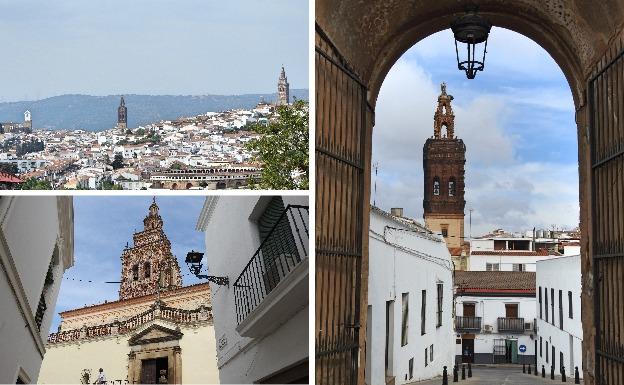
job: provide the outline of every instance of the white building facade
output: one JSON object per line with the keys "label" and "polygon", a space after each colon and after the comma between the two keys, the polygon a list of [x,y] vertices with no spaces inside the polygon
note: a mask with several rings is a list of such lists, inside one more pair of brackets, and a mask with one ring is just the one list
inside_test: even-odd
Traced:
{"label": "white building facade", "polygon": [[545,367],[546,372],[550,373],[550,367],[554,366],[556,375],[560,375],[561,367],[565,367],[567,377],[574,377],[574,367],[578,367],[580,378],[583,374],[582,367],[582,347],[583,333],[581,319],[581,291],[582,287],[580,255],[557,258],[537,263],[537,276],[536,280],[537,292],[537,315],[538,351],[537,360],[538,368]]}
{"label": "white building facade", "polygon": [[0,360],[0,383],[30,383],[37,382],[42,361],[46,352],[45,345],[48,330],[51,324],[61,282],[64,271],[73,265],[73,205],[71,196],[59,197],[50,196],[42,197],[17,197],[5,196],[0,198],[0,307],[2,311],[0,317]]}
{"label": "white building facade", "polygon": [[479,271],[459,271],[455,273],[456,303],[455,329],[456,333],[455,350],[456,362],[485,364],[502,363],[535,363],[535,343],[536,337],[534,328],[535,314],[535,272]]}
{"label": "white building facade", "polygon": [[213,312],[220,383],[308,383],[309,333],[308,265],[309,247],[308,196],[235,196],[227,197],[209,196],[206,200],[198,221],[197,229],[205,232],[207,267],[211,275],[228,278],[230,285],[217,285],[211,282]]}
{"label": "white building facade", "polygon": [[451,368],[454,354],[453,307],[452,260],[443,238],[430,232],[423,226],[409,219],[393,215],[372,206],[370,214],[369,247],[368,305],[367,309],[366,384],[385,384],[388,377],[394,377],[394,384],[403,384],[426,379],[441,375],[444,366]]}

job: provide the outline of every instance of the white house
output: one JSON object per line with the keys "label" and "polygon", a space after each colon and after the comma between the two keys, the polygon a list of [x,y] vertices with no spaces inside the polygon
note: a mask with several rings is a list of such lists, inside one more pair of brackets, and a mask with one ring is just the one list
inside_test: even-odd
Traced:
{"label": "white house", "polygon": [[536,285],[537,289],[537,323],[538,347],[537,364],[539,369],[543,365],[549,374],[551,365],[555,368],[555,372],[558,376],[563,365],[568,377],[573,377],[575,367],[578,367],[580,378],[583,374],[582,367],[582,348],[583,332],[581,320],[581,291],[582,287],[580,255],[562,257],[537,263]]}
{"label": "white house", "polygon": [[455,344],[456,362],[491,363],[534,363],[536,334],[534,330],[535,312],[535,272],[494,271],[455,271],[455,298],[456,306],[455,329],[457,334]]}
{"label": "white house", "polygon": [[394,384],[404,384],[431,378],[442,374],[443,366],[452,367],[454,351],[453,310],[452,261],[443,238],[430,232],[423,226],[414,221],[400,216],[397,210],[394,215],[372,206],[370,217],[369,242],[369,263],[366,353],[366,384],[386,384],[387,377],[394,377]]}
{"label": "white house", "polygon": [[220,383],[308,383],[309,341],[308,257],[309,247],[308,196],[208,196],[198,220],[197,229],[205,232],[207,268],[211,276],[227,277],[229,285],[211,284]]}
{"label": "white house", "polygon": [[560,255],[557,252],[541,249],[537,251],[523,250],[471,250],[470,257],[470,271],[525,271],[536,272],[536,262],[547,259],[554,258]]}
{"label": "white house", "polygon": [[0,383],[36,383],[45,351],[45,343],[51,323],[62,278],[64,271],[73,265],[73,209],[71,196],[42,196],[38,197],[14,196],[2,196],[0,200],[0,268],[0,347]]}

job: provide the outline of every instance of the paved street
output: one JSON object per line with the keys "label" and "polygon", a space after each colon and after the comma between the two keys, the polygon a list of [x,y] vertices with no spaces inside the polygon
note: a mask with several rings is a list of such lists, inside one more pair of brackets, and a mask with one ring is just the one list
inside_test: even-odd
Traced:
{"label": "paved street", "polygon": [[[519,385],[558,384],[562,383],[560,376],[556,376],[554,380],[550,380],[549,371],[546,375],[546,378],[541,378],[541,374],[537,376],[522,373],[522,366],[517,367],[513,366],[482,366],[476,365],[472,367],[473,376],[462,381],[461,378],[461,370],[459,374],[459,381],[454,384],[463,385]],[[442,378],[439,377],[434,379],[420,382],[414,382],[415,385],[442,385]],[[566,384],[574,384],[574,377],[570,378],[566,372],[567,378]],[[448,371],[449,377],[449,385],[453,384],[452,369]],[[581,384],[584,382],[581,379]]]}

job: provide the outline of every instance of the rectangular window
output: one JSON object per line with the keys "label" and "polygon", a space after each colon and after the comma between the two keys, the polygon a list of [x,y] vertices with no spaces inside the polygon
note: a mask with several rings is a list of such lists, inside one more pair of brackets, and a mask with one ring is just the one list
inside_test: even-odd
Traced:
{"label": "rectangular window", "polygon": [[539,318],[542,319],[543,319],[542,314],[542,288],[540,285],[539,290]]}
{"label": "rectangular window", "polygon": [[540,335],[540,348],[539,353],[541,358],[542,356],[542,338]]}
{"label": "rectangular window", "polygon": [[425,348],[425,368],[428,364],[428,348]]}
{"label": "rectangular window", "polygon": [[551,322],[554,327],[555,324],[555,314],[554,310],[555,302],[554,292],[554,288],[551,288],[551,313],[552,317],[551,318]]}
{"label": "rectangular window", "polygon": [[425,329],[426,321],[426,290],[422,290],[422,299],[421,304],[422,302],[421,309],[421,335],[424,335],[426,332],[426,327]]}
{"label": "rectangular window", "polygon": [[429,350],[429,355],[430,353],[429,360],[431,362],[433,362],[434,358],[434,355],[433,344],[431,344]]}
{"label": "rectangular window", "polygon": [[412,379],[413,377],[413,367],[414,359],[412,358],[410,358],[409,363],[409,379]]}
{"label": "rectangular window", "polygon": [[486,271],[499,271],[500,269],[500,264],[498,263],[486,263]]}
{"label": "rectangular window", "polygon": [[562,294],[562,290],[559,290],[558,294],[559,296],[559,325],[560,329],[563,329],[563,305]]}
{"label": "rectangular window", "polygon": [[446,238],[447,236],[448,238],[448,227],[442,227],[441,230],[442,236]]}
{"label": "rectangular window", "polygon": [[573,319],[573,311],[572,296],[572,292],[570,291],[568,291],[568,300],[569,318],[572,319]]}
{"label": "rectangular window", "polygon": [[546,358],[546,363],[550,362],[549,361],[549,344],[547,340],[545,344]]}
{"label": "rectangular window", "polygon": [[437,320],[436,327],[440,327],[442,324],[443,302],[443,284],[439,283],[438,285],[437,283]]}
{"label": "rectangular window", "polygon": [[549,319],[548,300],[548,289],[546,288],[544,288],[545,304],[544,308],[545,316],[545,320],[547,323]]}
{"label": "rectangular window", "polygon": [[518,318],[518,304],[505,304],[505,317],[508,318]]}
{"label": "rectangular window", "polygon": [[407,345],[408,341],[408,322],[409,300],[409,293],[402,293],[402,318],[401,341],[401,346]]}
{"label": "rectangular window", "polygon": [[513,271],[525,271],[525,265],[523,264],[513,264]]}

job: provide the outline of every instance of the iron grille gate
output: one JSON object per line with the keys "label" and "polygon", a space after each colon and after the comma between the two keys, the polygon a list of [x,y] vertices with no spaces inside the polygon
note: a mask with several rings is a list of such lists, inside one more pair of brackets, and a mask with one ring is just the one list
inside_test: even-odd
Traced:
{"label": "iron grille gate", "polygon": [[358,377],[360,318],[360,307],[362,284],[363,216],[365,212],[365,176],[367,120],[367,88],[354,72],[350,70],[344,58],[317,24],[316,29],[315,70],[316,80],[316,152],[316,274],[316,328],[315,332],[316,380],[317,384],[356,384]]}
{"label": "iron grille gate", "polygon": [[595,365],[596,383],[600,385],[624,384],[624,211],[624,48],[621,40],[603,59],[599,64],[588,84],[588,90],[592,203],[592,248],[594,283],[594,317],[596,328],[596,361]]}

